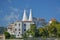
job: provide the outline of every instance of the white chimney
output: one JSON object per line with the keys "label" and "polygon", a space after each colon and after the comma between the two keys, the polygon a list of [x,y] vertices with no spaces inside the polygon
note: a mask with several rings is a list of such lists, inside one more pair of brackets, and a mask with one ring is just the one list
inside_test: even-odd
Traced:
{"label": "white chimney", "polygon": [[26,10],[24,10],[23,18],[22,21],[27,21],[27,19]]}
{"label": "white chimney", "polygon": [[32,9],[30,9],[29,21],[33,21],[32,14]]}

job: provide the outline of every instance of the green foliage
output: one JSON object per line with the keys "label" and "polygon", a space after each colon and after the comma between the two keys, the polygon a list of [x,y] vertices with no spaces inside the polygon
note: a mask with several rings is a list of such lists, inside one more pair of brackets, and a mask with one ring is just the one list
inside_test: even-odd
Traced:
{"label": "green foliage", "polygon": [[16,37],[14,35],[10,35],[8,32],[4,32],[5,38],[8,39],[12,39]]}
{"label": "green foliage", "polygon": [[35,37],[36,37],[36,31],[37,29],[35,24],[31,24],[30,31],[32,36]]}
{"label": "green foliage", "polygon": [[32,31],[28,30],[26,32],[27,37],[32,33],[30,32]]}
{"label": "green foliage", "polygon": [[46,28],[40,28],[38,29],[39,31],[40,38],[41,37],[43,38],[48,37],[48,30],[47,32]]}
{"label": "green foliage", "polygon": [[58,24],[56,25],[57,33],[57,37],[60,37],[60,24]]}
{"label": "green foliage", "polygon": [[24,38],[27,38],[28,37],[26,33],[22,34],[23,39]]}
{"label": "green foliage", "polygon": [[49,37],[56,37],[57,34],[57,30],[55,26],[49,26],[48,29]]}
{"label": "green foliage", "polygon": [[27,30],[25,36],[26,38],[26,34],[28,38],[30,34],[31,35],[33,36],[31,37],[39,37],[46,38],[50,37],[48,38],[54,37],[52,38],[60,37],[60,23],[55,20],[53,21],[51,22],[53,23],[43,26],[45,27],[41,27],[37,29],[35,24],[31,24],[30,30]]}
{"label": "green foliage", "polygon": [[4,32],[5,38],[10,38],[10,34],[8,32]]}
{"label": "green foliage", "polygon": [[16,37],[14,35],[10,35],[10,39],[14,39]]}

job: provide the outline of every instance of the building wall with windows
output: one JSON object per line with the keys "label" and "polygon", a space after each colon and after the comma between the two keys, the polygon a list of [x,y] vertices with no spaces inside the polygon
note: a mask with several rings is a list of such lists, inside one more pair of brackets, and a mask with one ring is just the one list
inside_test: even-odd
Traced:
{"label": "building wall with windows", "polygon": [[23,37],[21,36],[22,32],[23,28],[22,30],[23,24],[20,20],[20,22],[16,22],[14,23],[15,25],[15,31],[14,36],[15,34],[16,38]]}
{"label": "building wall with windows", "polygon": [[14,29],[13,26],[9,26],[8,28],[8,32],[12,35],[15,35],[16,38],[22,38],[22,36],[29,28],[30,30],[30,24],[34,24],[34,22],[30,21],[18,21],[20,22],[15,22],[14,25]]}

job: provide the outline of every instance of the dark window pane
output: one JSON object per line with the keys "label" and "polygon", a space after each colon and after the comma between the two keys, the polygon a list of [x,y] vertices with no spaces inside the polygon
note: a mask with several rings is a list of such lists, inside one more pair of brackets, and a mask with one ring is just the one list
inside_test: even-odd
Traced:
{"label": "dark window pane", "polygon": [[18,34],[18,36],[19,36],[19,35]]}
{"label": "dark window pane", "polygon": [[23,30],[26,31],[26,29]]}
{"label": "dark window pane", "polygon": [[20,27],[20,24],[19,25]]}
{"label": "dark window pane", "polygon": [[26,26],[26,24],[23,25]]}
{"label": "dark window pane", "polygon": [[20,35],[20,32],[19,33]]}
{"label": "dark window pane", "polygon": [[19,30],[20,32],[20,29]]}

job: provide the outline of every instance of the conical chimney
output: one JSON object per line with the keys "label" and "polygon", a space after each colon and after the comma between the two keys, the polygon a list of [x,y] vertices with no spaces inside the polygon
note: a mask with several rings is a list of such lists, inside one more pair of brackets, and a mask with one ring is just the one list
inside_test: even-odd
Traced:
{"label": "conical chimney", "polygon": [[32,14],[32,9],[30,9],[29,21],[33,21]]}
{"label": "conical chimney", "polygon": [[27,19],[26,10],[24,10],[23,18],[22,21],[27,21]]}

